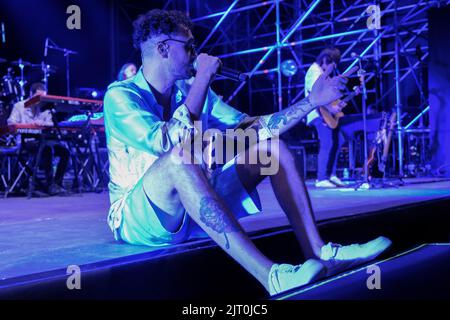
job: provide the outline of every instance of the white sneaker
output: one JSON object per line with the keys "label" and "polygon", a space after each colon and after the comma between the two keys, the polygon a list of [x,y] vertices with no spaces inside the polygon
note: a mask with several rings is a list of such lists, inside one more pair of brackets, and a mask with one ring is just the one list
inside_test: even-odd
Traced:
{"label": "white sneaker", "polygon": [[332,243],[331,242],[325,245],[321,248],[321,260],[323,260],[326,267],[328,276],[341,272],[345,270],[364,263],[374,259],[383,252],[390,247],[392,243],[389,239],[381,236],[364,244],[355,244],[344,246]]}
{"label": "white sneaker", "polygon": [[269,273],[268,283],[269,285],[269,292],[271,296],[293,288],[308,284],[316,280],[325,275],[326,270],[323,264],[317,260],[313,259],[309,259],[304,263],[299,265],[281,264],[274,264]]}
{"label": "white sneaker", "polygon": [[328,180],[317,180],[315,184],[315,187],[318,188],[336,188],[336,185],[330,181]]}
{"label": "white sneaker", "polygon": [[330,177],[329,181],[330,181],[338,187],[344,187],[347,185],[335,175],[334,175]]}

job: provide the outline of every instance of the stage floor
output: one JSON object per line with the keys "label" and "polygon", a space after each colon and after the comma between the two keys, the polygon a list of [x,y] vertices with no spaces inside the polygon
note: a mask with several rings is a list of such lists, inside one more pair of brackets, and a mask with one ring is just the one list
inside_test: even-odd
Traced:
{"label": "stage floor", "polygon": [[379,287],[368,289],[368,283],[374,283],[367,280],[370,275],[374,274],[374,265],[361,267],[298,289],[295,289],[288,293],[279,295],[276,299],[283,300],[338,300],[401,299],[448,299],[450,295],[450,274],[449,270],[450,260],[450,243],[439,243],[437,244],[425,244],[411,249],[389,258],[376,263],[379,274]]}
{"label": "stage floor", "polygon": [[[134,246],[115,242],[106,222],[108,207],[108,192],[79,194],[66,197],[57,197],[26,199],[22,198],[0,199],[0,280],[47,271],[66,268],[70,265],[81,265],[148,252],[161,249],[141,246]],[[425,201],[450,197],[450,181],[444,181],[420,183],[411,179],[406,185],[398,188],[359,190],[348,189],[318,190],[308,184],[317,220],[321,222],[342,217],[358,215]],[[286,226],[288,222],[280,208],[271,189],[270,183],[267,179],[258,188],[263,208],[263,213],[240,219],[246,231],[259,231],[276,227]]]}

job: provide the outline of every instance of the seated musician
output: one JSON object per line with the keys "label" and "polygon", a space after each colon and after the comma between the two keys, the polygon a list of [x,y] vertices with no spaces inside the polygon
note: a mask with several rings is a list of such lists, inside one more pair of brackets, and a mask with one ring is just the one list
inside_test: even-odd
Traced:
{"label": "seated musician", "polygon": [[[315,186],[319,188],[328,188],[343,187],[346,185],[337,177],[336,170],[339,152],[346,141],[352,139],[357,131],[363,130],[363,125],[362,116],[344,116],[340,118],[337,127],[334,129],[329,127],[324,120],[319,109],[315,109],[307,115],[307,124],[312,125],[316,128],[320,144],[318,159],[318,167],[317,178]],[[315,82],[331,64],[335,68],[340,61],[341,55],[339,49],[333,47],[329,47],[322,50],[314,63],[309,68],[305,76],[305,96],[309,95]],[[368,131],[375,132],[378,128],[381,116],[378,114],[374,114],[367,117],[367,125]],[[334,107],[327,106],[335,113],[339,112],[347,104],[338,101]]]}
{"label": "seated musician", "polygon": [[[133,78],[111,84],[104,98],[105,128],[108,148],[110,177],[109,189],[111,205],[107,221],[116,239],[137,245],[164,246],[182,242],[190,238],[193,228],[199,227],[231,257],[257,279],[271,295],[314,281],[326,273],[334,274],[344,269],[373,259],[389,247],[390,241],[383,237],[361,245],[343,246],[331,243],[326,244],[319,234],[307,190],[288,147],[278,136],[298,124],[310,110],[329,103],[340,97],[347,80],[343,77],[329,78],[330,68],[319,79],[308,97],[296,104],[279,112],[253,119],[222,101],[210,87],[220,66],[220,60],[216,57],[196,52],[191,20],[183,12],[154,9],[139,17],[134,23],[134,45],[141,50],[142,66]],[[269,174],[274,193],[290,222],[307,260],[302,265],[278,264],[259,251],[237,219],[261,210],[256,188]],[[204,134],[199,126],[221,132],[231,128],[240,127],[244,122],[259,139],[236,155],[223,166],[219,166],[211,173],[207,167],[191,161],[190,136],[200,137]],[[246,161],[257,153],[267,154],[268,150],[278,167],[272,172],[266,172],[268,163],[264,161]],[[192,80],[194,59],[198,59],[196,75]],[[200,275],[208,265],[198,265]]]}
{"label": "seated musician", "polygon": [[[64,175],[66,171],[70,154],[66,146],[58,142],[53,141],[50,143],[46,143],[42,153],[42,157],[40,162],[40,166],[45,172],[47,193],[52,194],[61,194],[66,192],[62,185]],[[7,121],[8,125],[22,124],[26,124],[38,126],[54,126],[51,113],[50,110],[41,111],[39,106],[25,107],[25,101],[20,101],[15,104]],[[47,95],[45,84],[37,82],[31,85],[30,94],[30,98],[39,95]],[[35,140],[28,140],[24,142],[23,148],[32,153],[36,153],[39,147],[39,142]],[[59,158],[59,160],[55,174],[53,174],[53,158],[54,156]]]}

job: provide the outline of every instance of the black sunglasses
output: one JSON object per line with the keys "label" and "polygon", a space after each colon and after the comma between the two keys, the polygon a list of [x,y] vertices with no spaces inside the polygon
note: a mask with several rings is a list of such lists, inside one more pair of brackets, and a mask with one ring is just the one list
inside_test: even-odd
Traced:
{"label": "black sunglasses", "polygon": [[197,47],[195,41],[196,40],[190,39],[186,41],[179,40],[177,39],[169,38],[160,42],[160,43],[164,43],[168,41],[173,41],[183,43],[186,50],[186,51],[194,53],[196,53],[196,49]]}

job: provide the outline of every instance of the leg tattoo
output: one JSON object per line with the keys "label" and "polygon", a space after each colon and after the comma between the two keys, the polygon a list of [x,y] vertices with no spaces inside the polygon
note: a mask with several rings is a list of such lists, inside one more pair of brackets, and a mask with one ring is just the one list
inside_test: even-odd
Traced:
{"label": "leg tattoo", "polygon": [[226,241],[226,248],[229,249],[230,248],[228,239],[226,233],[228,232],[239,231],[233,222],[230,217],[225,214],[223,206],[214,199],[210,197],[203,197],[200,202],[200,219],[204,224],[212,229],[218,233],[224,233]]}

